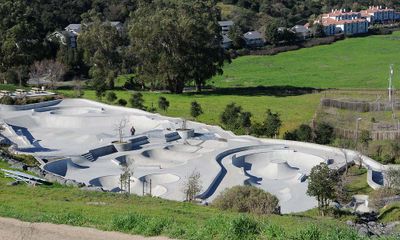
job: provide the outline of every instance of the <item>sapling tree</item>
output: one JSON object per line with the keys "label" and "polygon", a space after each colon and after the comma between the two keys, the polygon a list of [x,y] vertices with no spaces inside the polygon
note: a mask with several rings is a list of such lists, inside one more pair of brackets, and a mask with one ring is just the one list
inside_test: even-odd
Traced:
{"label": "sapling tree", "polygon": [[184,182],[183,188],[182,190],[186,197],[186,200],[189,201],[193,201],[197,195],[201,192],[202,189],[200,177],[201,177],[200,172],[199,173],[196,169],[188,176],[187,176]]}
{"label": "sapling tree", "polygon": [[129,121],[127,120],[129,119],[123,118],[120,121],[114,125],[114,130],[117,132],[119,140],[119,143],[123,143],[124,142],[123,139],[123,134],[124,130],[126,127]]}
{"label": "sapling tree", "polygon": [[133,167],[133,162],[128,162],[124,164],[123,171],[120,176],[120,189],[128,194],[130,194],[130,188],[131,182],[133,182],[132,178],[134,171]]}

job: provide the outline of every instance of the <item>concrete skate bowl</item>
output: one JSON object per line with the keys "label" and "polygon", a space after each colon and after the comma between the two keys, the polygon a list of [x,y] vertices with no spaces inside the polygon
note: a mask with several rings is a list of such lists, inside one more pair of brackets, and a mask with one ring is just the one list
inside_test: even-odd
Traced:
{"label": "concrete skate bowl", "polygon": [[[108,176],[104,176],[93,179],[89,181],[89,185],[90,184],[94,186],[103,188],[105,190],[113,192],[119,192],[121,191],[120,184],[120,176],[118,175],[110,175]],[[141,186],[138,179],[133,177],[131,177],[131,183],[130,185],[131,189],[139,189],[139,185]]]}
{"label": "concrete skate bowl", "polygon": [[281,149],[285,147],[285,145],[278,144],[274,144],[272,145],[257,145],[247,146],[229,149],[220,153],[216,156],[216,162],[220,165],[221,169],[214,179],[212,181],[208,188],[202,193],[197,196],[197,198],[204,199],[206,199],[210,197],[214,194],[221,182],[224,178],[227,172],[227,171],[224,165],[224,161],[229,161],[233,163],[233,156],[236,154],[242,153],[249,151],[270,151],[276,149]]}
{"label": "concrete skate bowl", "polygon": [[[124,163],[132,164],[137,167],[153,167],[162,169],[171,168],[184,165],[190,160],[201,156],[201,154],[193,153],[189,152],[195,150],[196,148],[187,147],[181,146],[176,147],[172,146],[166,146],[168,147],[146,150],[139,154],[126,155],[116,158],[117,161],[123,164]],[[170,148],[175,149],[170,151]],[[175,151],[179,149],[181,151]]]}
{"label": "concrete skate bowl", "polygon": [[325,161],[323,158],[314,155],[296,151],[288,149],[281,149],[279,150],[267,151],[251,153],[247,154],[245,153],[239,156],[235,157],[233,164],[238,167],[242,167],[247,163],[251,165],[258,169],[260,168],[269,162],[273,161],[277,162],[282,161],[280,162],[285,162],[292,167],[300,169],[307,172],[313,167]]}
{"label": "concrete skate bowl", "polygon": [[141,183],[139,187],[142,188],[142,184],[145,183],[149,187],[151,182],[151,195],[154,196],[159,197],[163,195],[168,192],[168,188],[164,185],[172,184],[178,182],[180,179],[180,177],[176,175],[168,173],[155,173],[153,174],[146,175],[144,176],[139,178],[140,183]]}
{"label": "concrete skate bowl", "polygon": [[280,159],[273,159],[275,160],[258,162],[252,164],[251,169],[247,172],[251,175],[272,180],[279,180],[290,179],[296,177],[299,169],[294,167],[290,166],[286,160]]}
{"label": "concrete skate bowl", "polygon": [[87,166],[80,165],[74,162],[69,158],[68,159],[64,159],[56,161],[50,162],[44,165],[43,169],[54,174],[64,177],[68,178],[68,175],[73,172],[81,171],[82,170],[90,168]]}

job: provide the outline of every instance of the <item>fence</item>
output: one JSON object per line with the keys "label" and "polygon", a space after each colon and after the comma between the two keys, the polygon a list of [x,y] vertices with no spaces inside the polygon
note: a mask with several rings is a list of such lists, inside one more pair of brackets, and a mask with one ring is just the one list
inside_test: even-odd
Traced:
{"label": "fence", "polygon": [[[371,131],[370,134],[372,139],[375,140],[396,140],[400,139],[400,130],[396,130],[392,131]],[[341,138],[351,139],[355,138],[356,134],[356,132],[355,130],[339,128],[335,128],[334,131],[335,131],[335,135],[338,136],[343,137]],[[358,136],[360,136],[361,131],[358,131]]]}
{"label": "fence", "polygon": [[[321,99],[321,105],[325,107],[330,107],[349,110],[353,111],[362,112],[384,111],[391,111],[392,107],[390,103],[386,102],[376,102],[354,101],[345,101],[333,99],[326,98],[322,98],[324,99]],[[394,102],[394,110],[400,110],[400,102],[396,102],[395,104]]]}

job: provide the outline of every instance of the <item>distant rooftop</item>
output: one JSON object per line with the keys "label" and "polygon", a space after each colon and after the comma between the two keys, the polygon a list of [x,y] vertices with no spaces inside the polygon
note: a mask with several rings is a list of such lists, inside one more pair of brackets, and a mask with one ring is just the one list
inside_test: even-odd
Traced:
{"label": "distant rooftop", "polygon": [[247,39],[258,39],[263,38],[260,32],[256,31],[250,31],[252,32],[248,32],[244,34],[244,37]]}

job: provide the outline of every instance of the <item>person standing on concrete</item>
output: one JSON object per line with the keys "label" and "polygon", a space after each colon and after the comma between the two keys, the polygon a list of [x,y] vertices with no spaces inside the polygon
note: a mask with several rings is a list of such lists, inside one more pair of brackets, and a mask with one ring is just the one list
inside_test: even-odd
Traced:
{"label": "person standing on concrete", "polygon": [[136,130],[135,129],[133,125],[130,130],[131,134],[131,136],[134,136]]}

